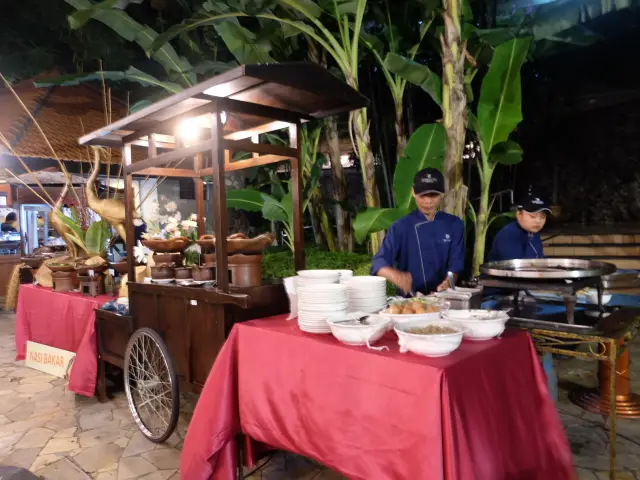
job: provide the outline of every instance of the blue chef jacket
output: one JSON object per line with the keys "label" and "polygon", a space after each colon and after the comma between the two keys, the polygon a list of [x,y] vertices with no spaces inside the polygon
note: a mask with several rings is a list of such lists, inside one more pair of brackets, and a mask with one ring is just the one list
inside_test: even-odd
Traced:
{"label": "blue chef jacket", "polygon": [[428,220],[418,209],[392,224],[386,235],[382,246],[373,259],[371,270],[371,274],[375,275],[383,267],[391,267],[403,271],[411,273],[413,280],[412,291],[427,293],[435,291],[436,287],[445,280],[448,271],[459,274],[464,270],[464,224],[458,217],[442,212],[437,212],[432,221]]}
{"label": "blue chef jacket", "polygon": [[495,238],[490,252],[488,258],[488,262],[518,259],[535,259],[544,257],[542,240],[539,233],[531,234],[522,229],[516,220],[499,231]]}

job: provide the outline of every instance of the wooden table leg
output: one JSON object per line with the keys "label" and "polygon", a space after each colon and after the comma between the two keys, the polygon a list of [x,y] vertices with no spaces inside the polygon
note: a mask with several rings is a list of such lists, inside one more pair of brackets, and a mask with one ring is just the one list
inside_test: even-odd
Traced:
{"label": "wooden table leg", "polygon": [[97,387],[98,401],[101,403],[106,403],[108,400],[106,389],[106,385],[105,362],[100,358],[98,358],[98,366]]}

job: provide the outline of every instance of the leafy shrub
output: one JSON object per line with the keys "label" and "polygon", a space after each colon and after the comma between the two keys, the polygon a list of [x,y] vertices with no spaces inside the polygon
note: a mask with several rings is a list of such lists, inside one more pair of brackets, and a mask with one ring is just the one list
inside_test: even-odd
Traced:
{"label": "leafy shrub", "polygon": [[[306,268],[311,269],[348,269],[353,270],[354,275],[369,275],[372,257],[368,254],[358,253],[330,252],[311,247],[305,248]],[[293,257],[291,251],[282,249],[270,249],[263,255],[262,266],[262,274],[265,279],[282,278],[295,275],[295,271]],[[391,284],[387,283],[387,293],[391,295],[395,295],[395,288]]]}
{"label": "leafy shrub", "polygon": [[[348,269],[353,270],[355,275],[368,275],[370,269],[372,257],[368,254],[335,252],[330,252],[314,248],[305,248],[306,268],[311,269]],[[293,256],[290,250],[276,249],[265,252],[262,262],[262,273],[264,278],[282,278],[295,275]]]}

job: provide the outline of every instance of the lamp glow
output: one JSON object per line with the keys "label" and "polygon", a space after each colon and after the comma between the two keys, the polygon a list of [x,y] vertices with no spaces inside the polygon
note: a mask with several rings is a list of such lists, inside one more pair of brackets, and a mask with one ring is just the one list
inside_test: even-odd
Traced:
{"label": "lamp glow", "polygon": [[187,119],[181,122],[178,127],[178,134],[185,143],[194,141],[198,139],[199,135],[199,126],[195,118],[190,118],[192,119]]}

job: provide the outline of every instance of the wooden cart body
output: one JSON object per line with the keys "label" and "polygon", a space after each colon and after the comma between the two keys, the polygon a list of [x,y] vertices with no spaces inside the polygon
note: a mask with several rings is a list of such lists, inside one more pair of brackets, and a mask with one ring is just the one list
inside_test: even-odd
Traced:
{"label": "wooden cart body", "polygon": [[[290,163],[292,197],[294,260],[296,271],[304,268],[303,218],[300,161],[301,123],[365,107],[368,100],[318,65],[305,63],[240,66],[178,93],[80,138],[80,145],[122,148],[124,164],[128,269],[128,279],[134,278],[134,195],[132,181],[134,175],[194,178],[199,235],[205,234],[203,177],[212,177],[213,226],[216,239],[216,289],[209,289],[128,282],[130,316],[121,316],[102,311],[97,312],[97,332],[102,374],[105,361],[123,367],[127,339],[138,329],[148,327],[158,332],[168,347],[182,390],[199,392],[217,355],[234,323],[288,312],[288,301],[281,281],[250,288],[230,288],[228,276],[227,241],[228,230],[225,183],[225,172],[285,161]],[[283,129],[289,129],[290,146],[259,143],[260,134]],[[179,126],[188,119],[198,129],[199,139],[186,146],[177,133]],[[131,153],[134,146],[146,148],[146,158],[140,159]],[[252,158],[233,161],[233,152],[251,152]]]}

